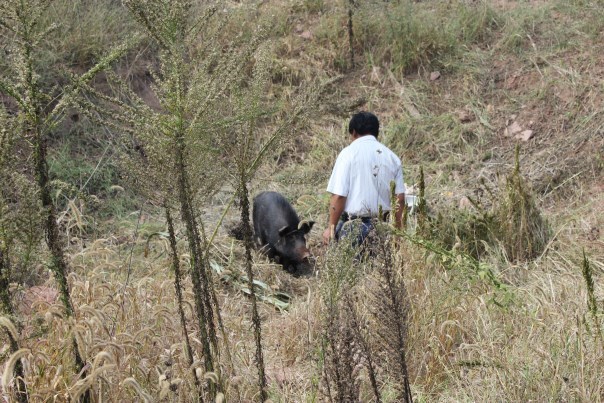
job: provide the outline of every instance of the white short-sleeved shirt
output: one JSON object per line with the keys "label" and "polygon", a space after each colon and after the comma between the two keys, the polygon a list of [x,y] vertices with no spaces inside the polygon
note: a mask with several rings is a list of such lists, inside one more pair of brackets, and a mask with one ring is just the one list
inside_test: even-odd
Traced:
{"label": "white short-sleeved shirt", "polygon": [[372,135],[364,135],[354,141],[340,152],[335,163],[327,188],[329,193],[347,197],[345,211],[349,214],[359,216],[376,216],[381,205],[384,212],[391,210],[390,193],[390,183],[394,181],[396,195],[405,193],[405,188],[401,161],[392,151],[382,144]]}

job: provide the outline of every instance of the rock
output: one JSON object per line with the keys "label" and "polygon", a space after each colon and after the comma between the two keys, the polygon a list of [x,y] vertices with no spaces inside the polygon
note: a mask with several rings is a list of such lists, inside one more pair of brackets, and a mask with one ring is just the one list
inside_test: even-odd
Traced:
{"label": "rock", "polygon": [[521,132],[522,128],[515,120],[512,124],[508,125],[504,131],[504,136],[509,137]]}
{"label": "rock", "polygon": [[515,138],[526,142],[532,138],[534,134],[533,130],[525,130],[515,136]]}
{"label": "rock", "polygon": [[430,74],[430,81],[434,81],[440,78],[441,76],[440,72],[439,71],[435,71]]}

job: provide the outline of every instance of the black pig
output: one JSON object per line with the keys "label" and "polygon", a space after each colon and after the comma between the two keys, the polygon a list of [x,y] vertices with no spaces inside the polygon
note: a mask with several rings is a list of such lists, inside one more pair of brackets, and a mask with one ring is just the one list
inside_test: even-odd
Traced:
{"label": "black pig", "polygon": [[301,221],[294,209],[284,196],[276,192],[261,192],[254,198],[253,207],[253,221],[256,243],[269,257],[278,261],[289,273],[300,274],[302,267],[311,255],[306,245],[305,234],[309,233],[315,221]]}

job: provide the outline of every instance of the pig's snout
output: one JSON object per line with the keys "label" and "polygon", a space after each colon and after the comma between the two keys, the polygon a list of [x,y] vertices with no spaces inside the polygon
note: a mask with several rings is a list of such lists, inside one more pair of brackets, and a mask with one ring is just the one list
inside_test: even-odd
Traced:
{"label": "pig's snout", "polygon": [[302,261],[308,260],[311,256],[312,258],[312,254],[308,248],[301,248],[298,252],[299,260]]}

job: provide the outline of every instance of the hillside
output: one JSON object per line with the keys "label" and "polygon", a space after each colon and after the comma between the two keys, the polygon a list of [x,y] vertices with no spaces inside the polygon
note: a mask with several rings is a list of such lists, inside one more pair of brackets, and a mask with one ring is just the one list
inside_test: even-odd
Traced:
{"label": "hillside", "polygon": [[[40,87],[52,95],[44,100],[45,110],[55,108],[60,92],[127,38],[134,42],[81,92],[98,110],[81,100],[68,107],[48,135],[47,157],[56,216],[69,268],[67,278],[74,314],[66,314],[44,232],[37,177],[32,167],[34,137],[26,129],[11,142],[9,133],[20,133],[23,113],[8,88],[21,75],[14,33],[2,26],[0,42],[8,57],[1,61],[2,140],[1,295],[15,311],[2,313],[2,397],[16,402],[16,381],[9,375],[20,361],[30,401],[69,401],[91,392],[90,401],[210,401],[259,401],[254,309],[258,310],[268,398],[274,402],[363,401],[404,402],[395,336],[388,330],[403,323],[404,351],[412,399],[416,401],[604,401],[604,281],[604,5],[600,0],[394,1],[269,0],[261,2],[224,2],[217,12],[236,16],[214,29],[211,43],[189,43],[191,57],[207,52],[209,77],[233,70],[247,77],[257,64],[266,63],[270,83],[260,99],[275,108],[275,121],[251,109],[245,111],[260,122],[250,144],[263,142],[296,109],[286,109],[319,79],[330,82],[300,121],[291,124],[249,181],[250,196],[267,189],[284,193],[302,218],[317,221],[307,240],[313,254],[314,275],[296,278],[255,250],[252,256],[257,298],[250,297],[244,244],[227,234],[239,222],[244,201],[236,188],[236,160],[224,171],[214,170],[239,151],[238,132],[224,133],[217,123],[239,105],[237,101],[215,104],[201,120],[215,135],[187,143],[194,212],[203,238],[203,257],[217,305],[215,368],[208,372],[203,320],[198,320],[194,250],[176,190],[177,179],[161,176],[171,154],[156,151],[165,145],[150,134],[137,138],[138,131],[170,117],[176,103],[159,84],[167,70],[160,44],[118,2],[55,1],[45,10],[39,26],[60,23],[36,45]],[[426,208],[410,218],[405,232],[386,230],[395,240],[382,257],[360,265],[345,248],[321,245],[329,195],[324,191],[337,154],[349,141],[345,128],[352,112],[372,110],[383,124],[380,139],[402,158],[406,185],[425,192]],[[220,60],[246,52],[249,23],[263,27],[268,51],[260,46],[240,69]],[[182,271],[175,288],[171,238],[165,211],[173,211],[177,261]],[[113,119],[123,104],[145,114],[145,119]],[[87,364],[80,379],[73,365],[73,345]],[[181,290],[187,338],[182,328],[177,290]],[[201,17],[204,4],[195,2],[188,14]],[[401,303],[387,305],[391,288]],[[121,103],[105,103],[116,94]]]}

